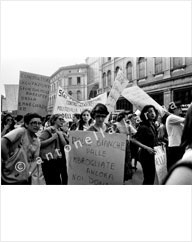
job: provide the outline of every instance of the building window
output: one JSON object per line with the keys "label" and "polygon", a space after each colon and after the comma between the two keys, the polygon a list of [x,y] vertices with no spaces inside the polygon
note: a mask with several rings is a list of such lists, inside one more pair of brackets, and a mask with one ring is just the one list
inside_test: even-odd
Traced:
{"label": "building window", "polygon": [[77,100],[81,100],[82,96],[81,98],[81,91],[79,89],[77,92]]}
{"label": "building window", "polygon": [[120,68],[118,65],[115,70],[115,77],[116,77],[118,72]]}
{"label": "building window", "polygon": [[179,89],[173,91],[174,97],[174,101],[179,101],[183,104],[190,104],[192,101],[192,87],[187,88]]}
{"label": "building window", "polygon": [[107,60],[110,61],[111,61],[111,57],[107,57]]}
{"label": "building window", "polygon": [[111,87],[111,73],[110,69],[107,73],[107,83],[108,87]]}
{"label": "building window", "polygon": [[155,74],[158,74],[163,72],[163,58],[161,57],[156,57],[155,60]]}
{"label": "building window", "polygon": [[141,79],[145,78],[146,74],[145,76],[145,63],[146,65],[145,59],[146,58],[143,57],[139,58],[138,63],[138,69],[139,75],[139,79]]}
{"label": "building window", "polygon": [[97,90],[91,90],[89,97],[90,99],[96,97],[97,95]]}
{"label": "building window", "polygon": [[72,91],[68,91],[68,94],[72,96],[73,92],[72,94]]}
{"label": "building window", "polygon": [[118,99],[116,105],[116,109],[119,110],[126,110],[133,111],[133,105],[126,99],[122,97]]}
{"label": "building window", "polygon": [[130,62],[128,62],[126,66],[126,72],[128,81],[132,81],[132,63]]}
{"label": "building window", "polygon": [[72,84],[72,77],[68,77],[68,85],[71,86]]}
{"label": "building window", "polygon": [[154,94],[149,94],[149,96],[153,98],[156,102],[162,106],[163,104],[164,106],[164,102],[163,98],[164,100],[163,93],[152,93]]}
{"label": "building window", "polygon": [[79,77],[77,77],[77,85],[80,85],[81,83],[81,78]]}
{"label": "building window", "polygon": [[103,73],[103,88],[107,87],[106,86],[106,73]]}
{"label": "building window", "polygon": [[184,64],[183,61],[183,57],[174,57],[173,60],[173,69],[177,69],[181,68]]}

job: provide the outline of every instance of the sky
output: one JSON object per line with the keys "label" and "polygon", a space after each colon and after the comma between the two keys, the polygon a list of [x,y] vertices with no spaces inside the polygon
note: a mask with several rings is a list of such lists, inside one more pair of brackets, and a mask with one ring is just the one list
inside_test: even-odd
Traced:
{"label": "sky", "polygon": [[[150,56],[150,52],[155,56],[163,56],[163,52],[158,53],[160,45],[151,45],[145,36],[149,36],[152,30],[154,35],[159,36],[161,41],[161,46],[168,46],[170,54],[178,52],[178,44],[185,39],[185,44],[182,48],[182,53],[189,53],[188,48],[190,44],[190,34],[186,28],[183,28],[183,23],[190,22],[189,15],[190,10],[187,5],[182,4],[178,1],[174,3],[174,10],[173,15],[178,16],[182,11],[189,14],[183,15],[183,19],[179,18],[173,19],[170,24],[174,36],[180,28],[180,35],[176,37],[174,43],[169,41],[166,37],[171,29],[167,26],[163,26],[162,30],[159,28],[148,29],[141,26],[142,22],[136,22],[136,16],[140,16],[141,19],[145,19],[145,26],[150,26],[152,18],[158,23],[162,24],[161,8],[164,14],[164,18],[169,17],[171,5],[164,7],[165,3],[158,3],[158,6],[149,1],[148,4],[137,1],[133,2],[129,1],[107,2],[69,1],[1,1],[1,81],[0,87],[1,93],[4,93],[4,84],[19,84],[19,71],[25,71],[49,76],[62,66],[85,63],[85,58],[89,56]],[[155,11],[149,16],[143,11],[144,7],[150,11],[150,7],[155,7]]]}

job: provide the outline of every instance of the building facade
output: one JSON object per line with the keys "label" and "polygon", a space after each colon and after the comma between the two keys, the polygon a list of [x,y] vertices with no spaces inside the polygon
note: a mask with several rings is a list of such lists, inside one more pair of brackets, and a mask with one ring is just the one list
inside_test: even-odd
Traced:
{"label": "building facade", "polygon": [[[99,86],[100,88],[96,91],[100,94],[106,91],[109,92],[111,88],[116,76],[119,69],[121,69],[128,80],[127,87],[133,85],[137,85],[143,89],[146,92],[155,100],[161,105],[168,107],[169,102],[174,101],[179,101],[183,104],[190,104],[192,101],[192,57],[113,57],[106,57],[108,58],[103,58],[103,62],[100,68],[101,72],[101,83]],[[116,109],[134,110],[132,106],[124,97],[120,97],[116,105]]]}
{"label": "building facade", "polygon": [[66,92],[74,98],[80,101],[82,100],[86,100],[88,98],[87,95],[87,91],[88,71],[88,65],[86,64],[77,64],[79,65],[75,65],[63,67],[59,68],[54,74],[50,76],[50,89],[48,107],[48,113],[51,114],[53,109],[56,97],[58,87],[63,87]]}
{"label": "building facade", "polygon": [[101,68],[103,64],[105,61],[103,57],[87,57],[86,60],[85,59],[87,65],[89,66],[88,71],[88,82],[87,87],[88,99],[94,98],[98,93],[98,89],[100,89],[102,84],[102,73]]}
{"label": "building facade", "polygon": [[[50,78],[50,91],[48,109],[48,113],[52,112],[58,86],[63,87],[70,95],[79,100],[87,100],[105,92],[109,93],[115,80],[118,70],[122,70],[127,79],[127,87],[134,85],[137,85],[147,93],[156,101],[161,105],[168,107],[169,102],[174,101],[179,101],[183,104],[190,104],[192,101],[192,57],[87,57],[84,64],[62,67],[55,72]],[[121,96],[116,103],[116,110],[127,110],[134,111],[134,108],[128,100]]]}

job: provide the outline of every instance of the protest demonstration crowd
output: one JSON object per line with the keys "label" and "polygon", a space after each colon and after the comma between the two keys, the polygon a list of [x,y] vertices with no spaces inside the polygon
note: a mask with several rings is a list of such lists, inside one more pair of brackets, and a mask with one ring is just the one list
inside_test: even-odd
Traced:
{"label": "protest demonstration crowd", "polygon": [[[132,112],[124,110],[115,115],[111,111],[110,106],[115,98],[109,94],[108,101],[104,104],[100,102],[96,103],[93,108],[82,108],[80,112],[72,112],[72,122],[65,119],[65,113],[55,112],[51,115],[47,115],[43,118],[38,112],[30,112],[23,115],[14,116],[9,113],[2,113],[1,124],[1,154],[2,158],[1,167],[1,185],[54,185],[87,184],[107,184],[112,185],[123,184],[132,179],[138,168],[138,164],[141,164],[144,185],[162,184],[192,184],[192,103],[185,114],[182,114],[181,103],[171,102],[168,107],[160,110],[153,104],[147,104],[135,112]],[[117,90],[117,86],[113,90]]]}

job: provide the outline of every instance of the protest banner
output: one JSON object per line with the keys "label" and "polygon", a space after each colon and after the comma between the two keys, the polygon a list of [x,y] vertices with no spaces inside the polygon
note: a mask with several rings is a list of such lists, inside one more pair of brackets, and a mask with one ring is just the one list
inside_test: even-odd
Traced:
{"label": "protest banner", "polygon": [[167,174],[167,161],[166,150],[165,146],[161,146],[163,145],[154,147],[155,151],[156,151],[155,158],[156,177],[157,184],[162,184],[162,182]]}
{"label": "protest banner", "polygon": [[69,148],[67,153],[68,163],[68,185],[108,185],[106,184],[115,185],[123,184],[124,174],[125,157],[126,141],[126,135],[122,134],[111,134],[98,132],[84,131],[70,131]]}
{"label": "protest banner", "polygon": [[58,90],[54,106],[53,110],[53,114],[54,114],[58,113],[63,115],[66,121],[72,121],[72,117],[74,113],[78,113],[80,114],[84,109],[88,109],[91,110],[97,103],[101,103],[105,104],[107,99],[107,93],[104,93],[92,99],[84,101],[78,101],[73,98],[66,93],[63,88],[59,87]]}
{"label": "protest banner", "polygon": [[114,112],[115,107],[116,105],[116,103],[122,92],[129,82],[125,77],[122,71],[120,70],[119,70],[116,77],[110,92],[108,97],[106,105],[109,112],[109,113]]}
{"label": "protest banner", "polygon": [[49,77],[41,75],[25,72],[21,71],[20,74],[19,87],[18,108],[18,114],[20,115],[24,115],[27,113],[31,112],[35,112],[41,115],[42,116],[46,116],[47,114],[47,109],[49,94],[50,83],[49,82]]}
{"label": "protest banner", "polygon": [[137,86],[133,86],[128,88],[127,88],[123,90],[122,95],[124,97],[136,107],[137,109],[142,110],[145,105],[152,105],[158,110],[162,117],[165,112],[164,108],[161,106],[152,98],[144,91],[139,87]]}
{"label": "protest banner", "polygon": [[6,105],[7,111],[11,111],[19,109],[18,108],[18,99],[19,85],[12,85],[6,84],[4,85],[5,87],[6,103]]}

